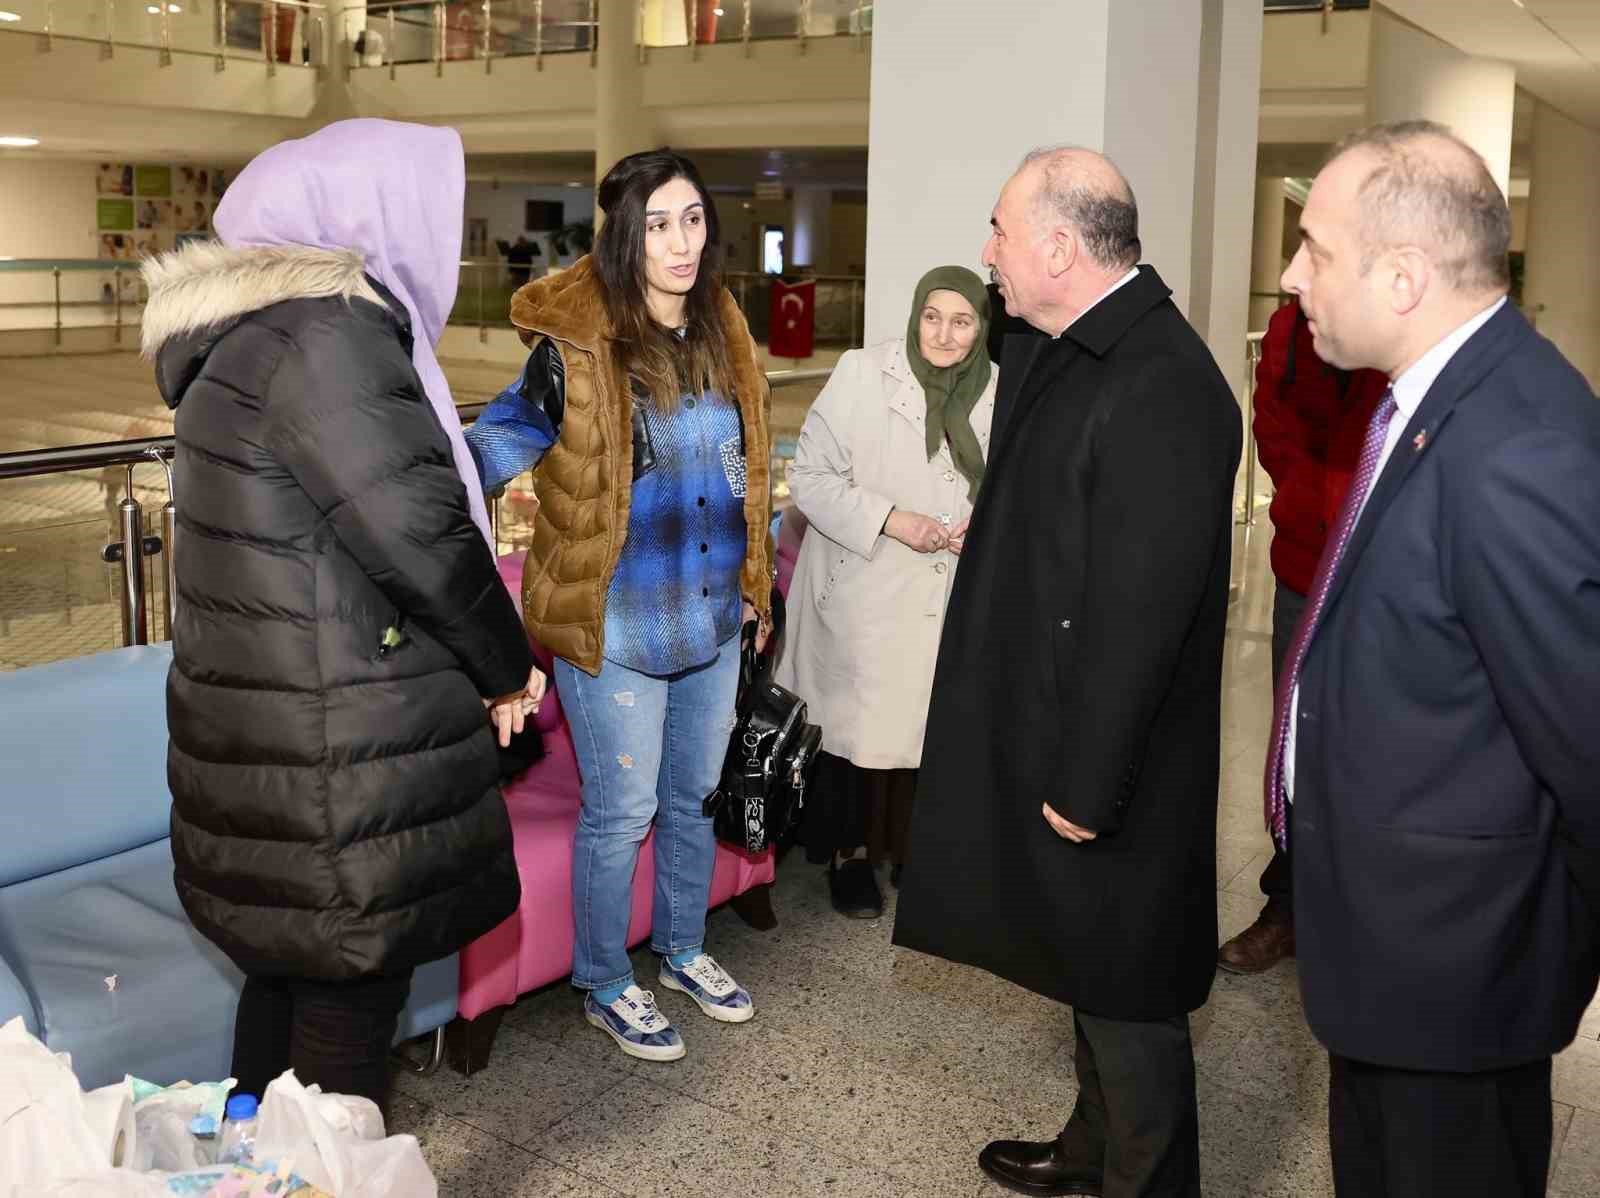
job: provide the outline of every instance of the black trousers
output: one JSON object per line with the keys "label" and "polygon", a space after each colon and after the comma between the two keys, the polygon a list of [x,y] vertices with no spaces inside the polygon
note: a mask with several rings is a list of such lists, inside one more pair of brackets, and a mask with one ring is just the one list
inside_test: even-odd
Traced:
{"label": "black trousers", "polygon": [[248,977],[238,1002],[232,1070],[238,1082],[237,1092],[262,1096],[268,1083],[292,1067],[302,1084],[319,1083],[324,1091],[358,1095],[372,1099],[388,1117],[389,1053],[411,986],[410,970],[403,974],[336,983],[304,979]]}
{"label": "black trousers", "polygon": [[1466,1195],[1493,1195],[1497,1198],[1536,1198],[1545,1194],[1552,1144],[1551,1059],[1509,1069],[1467,1074],[1402,1071],[1331,1056],[1329,1116],[1333,1168],[1337,1198],[1461,1198]]}
{"label": "black trousers", "polygon": [[1188,1017],[1142,1023],[1109,1019],[1074,1010],[1078,1102],[1059,1140],[1069,1159],[1103,1175],[1102,1198],[1201,1198],[1195,1071]]}
{"label": "black trousers", "polygon": [[[1306,597],[1280,583],[1276,585],[1274,600],[1272,642],[1274,695],[1277,689],[1296,625],[1306,604]],[[1286,919],[1292,918],[1292,857],[1284,848],[1275,846],[1273,857],[1260,877],[1260,887],[1268,899],[1268,912]]]}

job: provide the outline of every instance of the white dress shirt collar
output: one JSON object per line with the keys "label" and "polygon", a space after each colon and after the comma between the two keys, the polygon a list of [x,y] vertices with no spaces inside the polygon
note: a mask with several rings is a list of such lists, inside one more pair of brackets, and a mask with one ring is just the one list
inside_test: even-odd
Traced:
{"label": "white dress shirt collar", "polygon": [[1506,297],[1502,297],[1460,326],[1437,343],[1410,367],[1391,383],[1397,414],[1397,423],[1401,430],[1410,422],[1432,385],[1458,351],[1506,302]]}
{"label": "white dress shirt collar", "polygon": [[1058,339],[1064,332],[1096,306],[1117,290],[1128,284],[1138,277],[1139,269],[1137,265],[1109,287],[1087,306],[1059,333],[1054,335],[1052,339]]}

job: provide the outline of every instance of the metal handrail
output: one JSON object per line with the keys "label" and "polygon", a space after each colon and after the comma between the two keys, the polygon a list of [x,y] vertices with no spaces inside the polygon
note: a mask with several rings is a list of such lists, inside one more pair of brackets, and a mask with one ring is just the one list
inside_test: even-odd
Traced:
{"label": "metal handrail", "polygon": [[1245,443],[1245,491],[1243,512],[1235,522],[1248,528],[1256,524],[1255,502],[1258,467],[1257,447],[1253,433],[1254,423],[1257,368],[1261,360],[1264,332],[1251,332],[1246,334],[1246,352],[1247,374],[1245,391],[1246,401],[1244,417],[1246,430]]}
{"label": "metal handrail", "polygon": [[[141,308],[145,301],[136,297],[126,299],[123,294],[123,276],[131,273],[137,275],[139,263],[122,259],[24,259],[0,258],[0,274],[48,274],[53,282],[49,299],[31,302],[23,300],[0,303],[0,310],[50,308],[53,315],[54,344],[59,347],[63,344],[66,325],[63,319],[63,311],[106,307],[106,299],[84,300],[64,300],[62,292],[63,275],[78,273],[110,274],[112,294],[109,301],[114,343],[121,345],[123,330],[127,323],[124,318],[125,307]],[[104,322],[83,327],[108,328]]]}

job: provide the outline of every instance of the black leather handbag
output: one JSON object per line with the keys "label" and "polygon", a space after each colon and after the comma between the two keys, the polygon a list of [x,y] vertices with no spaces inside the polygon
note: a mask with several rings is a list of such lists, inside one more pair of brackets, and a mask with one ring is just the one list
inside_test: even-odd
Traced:
{"label": "black leather handbag", "polygon": [[[758,853],[794,834],[822,742],[822,728],[806,722],[806,702],[771,680],[771,655],[757,655],[755,647],[757,624],[752,620],[742,629],[740,680],[736,723],[732,732],[718,788],[704,802],[703,812],[712,817],[716,837],[748,853]],[[774,601],[774,641],[781,632],[782,603]]]}

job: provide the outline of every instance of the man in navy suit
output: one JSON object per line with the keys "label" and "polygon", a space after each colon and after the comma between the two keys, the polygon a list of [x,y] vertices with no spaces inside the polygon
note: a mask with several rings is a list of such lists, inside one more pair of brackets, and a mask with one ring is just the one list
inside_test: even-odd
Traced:
{"label": "man in navy suit", "polygon": [[1301,982],[1308,1022],[1331,1054],[1330,1137],[1339,1198],[1544,1194],[1552,1140],[1551,1057],[1572,1041],[1600,972],[1600,405],[1582,376],[1506,302],[1510,213],[1482,159],[1440,125],[1407,121],[1348,137],[1316,180],[1302,218],[1303,243],[1282,281],[1308,314],[1318,356],[1341,369],[1377,368],[1392,380],[1369,425],[1361,464],[1330,538],[1284,670],[1266,779],[1268,822],[1293,842]]}

